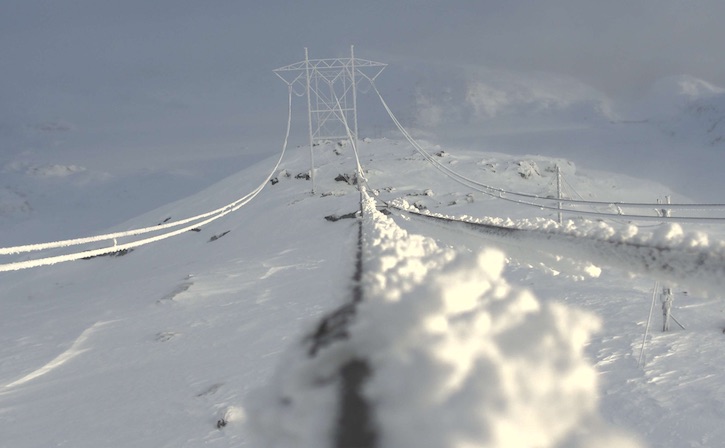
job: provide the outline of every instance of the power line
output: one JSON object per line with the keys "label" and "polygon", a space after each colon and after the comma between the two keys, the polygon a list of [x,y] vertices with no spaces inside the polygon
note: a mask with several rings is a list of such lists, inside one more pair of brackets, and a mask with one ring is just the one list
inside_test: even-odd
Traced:
{"label": "power line", "polygon": [[[104,241],[114,239],[114,245],[106,248],[76,252],[69,254],[11,263],[0,264],[0,272],[11,271],[49,265],[112,253],[137,247],[172,237],[207,224],[241,208],[257,196],[265,187],[279,167],[287,149],[291,123],[292,97],[293,93],[292,86],[289,86],[288,107],[288,119],[285,137],[281,154],[275,166],[265,180],[250,193],[224,206],[212,211],[189,218],[157,226],[84,238],[31,245],[13,247],[0,249],[0,254],[5,255],[63,247],[67,247],[94,242]],[[115,240],[120,237],[138,235],[191,223],[187,226],[176,230],[140,240],[118,245]]]}
{"label": "power line", "polygon": [[637,240],[628,238],[612,237],[602,234],[591,234],[537,225],[529,226],[510,226],[462,218],[448,217],[419,211],[391,204],[395,211],[432,224],[437,224],[440,228],[486,235],[498,243],[515,250],[521,247],[528,254],[535,251],[546,254],[587,261],[596,264],[604,264],[631,272],[657,276],[668,281],[685,282],[714,291],[721,290],[725,281],[723,270],[725,263],[725,252],[712,247],[692,247],[685,241],[665,243],[644,239]]}
{"label": "power line", "polygon": [[[725,221],[725,217],[663,216],[624,214],[618,214],[565,209],[539,203],[513,199],[504,196],[507,195],[539,200],[571,204],[592,205],[612,205],[620,207],[646,207],[663,208],[664,204],[593,201],[552,198],[506,190],[481,183],[462,175],[438,162],[434,157],[422,148],[408,132],[397,119],[385,101],[373,80],[368,78],[373,88],[394,124],[413,147],[417,151],[437,169],[453,180],[465,186],[495,198],[526,206],[577,214],[620,219],[668,221],[673,222],[720,222]],[[666,204],[666,208],[725,208],[725,204]]]}

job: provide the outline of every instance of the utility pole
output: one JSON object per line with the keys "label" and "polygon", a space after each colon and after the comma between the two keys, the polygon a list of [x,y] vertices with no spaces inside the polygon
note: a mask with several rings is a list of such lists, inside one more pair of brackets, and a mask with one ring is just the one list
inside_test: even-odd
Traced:
{"label": "utility pole", "polygon": [[663,332],[669,331],[669,323],[671,315],[671,311],[673,300],[673,296],[670,287],[663,287],[660,297],[662,303],[663,319]]}
{"label": "utility pole", "polygon": [[562,203],[561,201],[562,197],[562,193],[561,172],[558,163],[556,164],[557,186],[557,198],[559,199],[558,204],[558,223],[561,225],[563,222],[561,208],[562,210]]}
{"label": "utility pole", "polygon": [[[670,209],[665,207],[658,210],[657,211],[658,215],[662,217],[666,217],[666,218],[671,216],[671,211]],[[670,194],[665,196],[664,204],[671,204],[671,198]],[[658,197],[657,202],[659,204],[663,204],[663,203]]]}
{"label": "utility pole", "polygon": [[654,308],[657,292],[659,288],[659,282],[655,281],[652,294],[651,306],[649,312],[644,334],[642,342],[640,354],[639,358],[638,363],[641,367],[645,367],[643,361],[646,341],[650,326],[652,315]]}

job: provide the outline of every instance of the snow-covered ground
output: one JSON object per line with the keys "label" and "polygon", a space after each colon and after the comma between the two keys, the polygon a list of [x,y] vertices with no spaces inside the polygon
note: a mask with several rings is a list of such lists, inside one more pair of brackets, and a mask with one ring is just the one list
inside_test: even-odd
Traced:
{"label": "snow-covered ground", "polygon": [[[122,256],[98,258],[2,274],[0,312],[0,430],[5,447],[68,446],[316,446],[333,432],[334,388],[324,382],[351,352],[367,355],[374,368],[365,393],[377,407],[380,446],[503,446],[532,444],[542,446],[625,446],[637,437],[645,446],[716,446],[725,436],[722,426],[725,398],[722,303],[716,291],[683,282],[670,285],[675,293],[673,315],[688,329],[662,333],[658,299],[642,363],[638,364],[655,278],[595,260],[570,259],[571,251],[538,254],[392,215],[367,214],[363,285],[367,295],[350,330],[350,342],[323,348],[317,358],[309,358],[307,341],[322,317],[351,300],[358,231],[357,219],[325,220],[357,211],[361,199],[356,186],[334,178],[355,172],[351,148],[330,143],[317,148],[317,195],[310,195],[310,182],[296,177],[309,169],[308,148],[292,148],[266,188],[250,204],[196,231],[136,249]],[[401,199],[434,212],[452,216],[507,217],[516,222],[536,222],[536,218],[556,219],[556,212],[509,204],[449,181],[402,140],[361,141],[360,156],[370,185],[385,200]],[[555,164],[559,163],[568,186],[584,198],[612,201],[652,201],[670,194],[676,203],[688,200],[660,183],[583,168],[563,159],[487,153],[452,147],[439,157],[450,167],[488,184],[540,195],[555,194]],[[225,205],[255,189],[274,166],[274,157],[261,161],[192,196],[176,201],[109,229],[117,232],[191,216]],[[681,224],[682,233],[649,222],[637,229],[639,238],[719,250],[723,230],[713,225]],[[83,169],[50,167],[23,171],[28,176],[44,175],[65,183],[87,174]],[[2,201],[5,217],[22,222],[23,196],[8,194]],[[613,222],[613,234],[633,236],[629,223]],[[59,216],[74,219],[71,207]],[[444,148],[425,145],[434,154]]]}
{"label": "snow-covered ground", "polygon": [[[722,446],[725,386],[722,365],[725,228],[718,223],[607,219],[594,213],[662,213],[664,206],[626,207],[616,201],[724,202],[725,68],[722,56],[724,2],[643,1],[451,2],[396,0],[385,2],[203,2],[127,0],[121,2],[4,0],[0,25],[0,448],[51,447],[308,446],[345,445],[410,446]],[[390,64],[376,82],[392,109],[440,164],[437,170],[401,138],[372,89],[358,77],[358,113],[361,158],[369,183],[363,218],[354,219],[362,197],[355,185],[351,148],[333,143],[317,147],[317,194],[309,194],[306,101],[293,98],[291,149],[267,182],[283,139],[286,90],[271,70],[304,57],[346,57],[350,43],[358,56]],[[107,251],[176,229],[180,235],[106,256],[11,272],[21,262],[88,249]],[[559,166],[566,198],[609,201],[593,207],[579,205],[558,224],[556,210],[519,204],[555,194]],[[442,176],[451,168],[480,183],[530,195],[495,198]],[[126,235],[22,253],[7,247],[109,233]],[[672,331],[663,334],[659,292],[674,290]],[[722,216],[723,210],[671,209],[672,216]],[[212,210],[209,223],[177,222]],[[383,214],[382,200],[400,207]]]}

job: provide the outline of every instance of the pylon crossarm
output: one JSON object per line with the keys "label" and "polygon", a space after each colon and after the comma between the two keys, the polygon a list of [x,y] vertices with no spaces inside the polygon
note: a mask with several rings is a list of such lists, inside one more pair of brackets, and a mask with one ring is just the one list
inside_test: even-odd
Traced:
{"label": "pylon crossarm", "polygon": [[313,193],[315,189],[314,168],[314,143],[322,140],[351,139],[354,146],[358,137],[357,90],[360,79],[366,79],[371,82],[377,78],[388,64],[356,58],[351,45],[349,58],[310,59],[306,47],[304,60],[273,70],[276,75],[290,86],[294,87],[294,92],[298,94],[299,88],[303,88],[307,97],[312,189]]}
{"label": "pylon crossarm", "polygon": [[[352,66],[352,58],[329,58],[327,59],[309,59],[309,61],[300,61],[274,70],[275,72],[284,71],[305,70],[308,64],[312,69],[325,68],[336,69]],[[357,58],[355,58],[354,66],[359,67],[380,67],[384,68],[388,64]]]}
{"label": "pylon crossarm", "polygon": [[304,79],[304,75],[305,75],[304,71],[289,79],[285,78],[281,73],[278,68],[278,70],[273,70],[274,73],[287,84],[291,85],[299,81],[302,82]]}

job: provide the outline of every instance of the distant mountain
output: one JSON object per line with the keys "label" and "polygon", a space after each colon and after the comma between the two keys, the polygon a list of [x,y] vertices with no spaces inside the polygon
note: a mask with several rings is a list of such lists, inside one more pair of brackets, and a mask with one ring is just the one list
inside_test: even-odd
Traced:
{"label": "distant mountain", "polygon": [[654,124],[667,135],[679,141],[694,145],[716,146],[725,145],[725,89],[711,84],[703,80],[687,75],[664,77],[653,84],[646,98],[634,108],[634,113]]}
{"label": "distant mountain", "polygon": [[558,129],[580,126],[599,128],[605,131],[620,132],[620,128],[608,129],[610,123],[645,124],[648,129],[653,125],[678,142],[709,146],[725,144],[725,89],[689,75],[670,76],[657,80],[643,98],[632,101],[615,101],[596,89],[570,77],[547,73],[526,74],[515,72],[478,68],[463,76],[450,78],[446,83],[439,78],[417,85],[414,96],[413,119],[416,127],[427,132],[433,132],[454,127],[478,129],[485,132],[516,132],[546,129]]}
{"label": "distant mountain", "polygon": [[482,69],[478,68],[458,79],[445,84],[428,85],[419,83],[415,93],[415,118],[419,127],[429,128],[452,124],[487,125],[510,120],[528,122],[565,123],[615,120],[610,100],[601,92],[571,77],[545,73],[526,74],[508,71]]}
{"label": "distant mountain", "polygon": [[676,115],[669,121],[662,124],[663,129],[674,137],[694,141],[692,142],[712,146],[725,146],[725,94],[719,94],[706,98],[699,98],[689,103]]}
{"label": "distant mountain", "polygon": [[725,89],[713,85],[703,80],[687,75],[680,75],[662,78],[653,83],[649,93],[647,101],[656,108],[651,111],[655,114],[662,115],[677,113],[689,107],[690,103],[713,98],[725,93]]}

